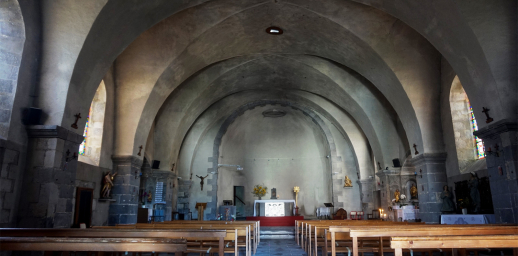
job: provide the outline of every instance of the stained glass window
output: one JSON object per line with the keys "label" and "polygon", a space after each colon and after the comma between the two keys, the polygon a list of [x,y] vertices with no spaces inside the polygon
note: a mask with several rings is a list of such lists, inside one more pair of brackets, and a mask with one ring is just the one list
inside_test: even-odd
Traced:
{"label": "stained glass window", "polygon": [[79,150],[79,154],[81,155],[85,155],[86,151],[86,145],[88,129],[90,124],[90,118],[92,110],[92,108],[90,108],[89,113],[87,117],[84,131],[83,135],[84,139],[83,141],[80,145]]}
{"label": "stained glass window", "polygon": [[[474,140],[476,152],[476,155],[477,159],[481,159],[485,157],[485,150],[484,145],[482,139],[481,139],[476,136],[474,136]],[[473,131],[477,131],[478,130],[478,126],[476,121],[472,107],[469,104],[470,108],[470,113],[471,117],[472,129]]]}

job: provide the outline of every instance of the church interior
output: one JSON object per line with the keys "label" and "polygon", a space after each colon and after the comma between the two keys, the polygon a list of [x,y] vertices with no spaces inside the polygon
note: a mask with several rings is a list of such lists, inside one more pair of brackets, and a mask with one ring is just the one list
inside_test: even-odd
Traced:
{"label": "church interior", "polygon": [[486,224],[518,224],[518,3],[514,0],[446,0],[424,1],[400,0],[250,0],[132,1],[4,0],[0,2],[0,228],[64,228],[110,226],[160,222],[233,220],[242,221],[260,220],[264,227],[272,217],[285,218],[292,227],[298,220],[338,219],[380,219],[386,222],[444,224],[448,216],[481,215]]}

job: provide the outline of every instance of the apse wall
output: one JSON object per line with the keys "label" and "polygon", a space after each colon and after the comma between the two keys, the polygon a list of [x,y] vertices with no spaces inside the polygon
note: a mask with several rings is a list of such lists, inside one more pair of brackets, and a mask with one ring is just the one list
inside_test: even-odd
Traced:
{"label": "apse wall", "polygon": [[[331,170],[327,156],[329,146],[320,128],[309,118],[300,111],[285,107],[267,105],[247,111],[230,125],[222,139],[220,150],[219,164],[238,164],[244,167],[244,171],[238,171],[232,167],[220,167],[218,181],[218,201],[225,200],[233,200],[233,186],[244,186],[245,192],[245,213],[248,217],[253,215],[253,201],[257,198],[252,195],[254,185],[261,184],[268,187],[268,194],[262,198],[268,200],[271,196],[270,188],[276,188],[279,199],[294,199],[293,186],[300,186],[299,201],[300,213],[306,215],[314,215],[316,207],[321,206],[323,202],[332,202]],[[276,109],[286,111],[286,115],[282,117],[263,117],[262,112],[271,109]]]}

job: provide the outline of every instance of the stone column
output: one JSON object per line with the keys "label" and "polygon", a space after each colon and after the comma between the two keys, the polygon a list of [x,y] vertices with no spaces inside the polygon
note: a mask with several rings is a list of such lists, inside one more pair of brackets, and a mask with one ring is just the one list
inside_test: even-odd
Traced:
{"label": "stone column", "polygon": [[486,159],[493,203],[494,210],[497,223],[518,223],[518,180],[517,176],[518,166],[518,123],[507,120],[500,120],[473,133],[483,140],[487,152],[491,148],[491,153],[486,153]]}
{"label": "stone column", "polygon": [[[413,157],[410,163],[414,166],[417,173],[417,182],[419,206],[419,216],[422,221],[428,223],[440,223],[440,218],[442,203],[440,196],[443,190],[443,186],[447,184],[446,165],[445,167],[446,153],[424,153]],[[453,192],[451,188],[449,189]]]}
{"label": "stone column", "polygon": [[[162,170],[150,169],[146,170],[146,174],[142,176],[147,176],[145,182],[142,182],[143,188],[147,189],[152,188],[153,194],[156,190],[157,182],[163,182],[166,188],[164,192],[164,199],[166,203],[165,220],[167,221],[171,220],[172,214],[173,188],[174,180],[176,179],[176,175],[172,172],[167,170]],[[148,207],[152,207],[156,199],[152,202],[147,204]]]}
{"label": "stone column", "polygon": [[112,197],[115,201],[111,203],[109,210],[108,223],[109,225],[122,224],[135,224],[137,221],[138,201],[139,197],[140,173],[143,161],[136,156],[113,156],[112,159],[114,166],[112,173],[117,172],[117,176],[114,179],[114,186],[112,189]]}
{"label": "stone column", "polygon": [[77,160],[79,145],[83,140],[83,136],[59,126],[42,125],[30,126],[27,128],[29,139],[28,152],[26,168],[23,178],[22,189],[18,214],[18,227],[46,228],[66,228],[71,226],[73,215],[73,198],[75,187]]}
{"label": "stone column", "polygon": [[363,180],[359,180],[356,182],[360,185],[362,207],[364,212],[366,216],[371,213],[373,209],[375,209],[373,194],[373,191],[375,187],[374,184],[375,180],[373,179],[361,179]]}

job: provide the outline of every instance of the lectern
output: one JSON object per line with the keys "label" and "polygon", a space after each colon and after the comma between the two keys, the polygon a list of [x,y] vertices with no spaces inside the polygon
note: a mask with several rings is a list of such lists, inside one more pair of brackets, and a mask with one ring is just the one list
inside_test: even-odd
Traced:
{"label": "lectern", "polygon": [[204,211],[206,207],[207,203],[196,203],[195,207],[197,208],[198,212],[198,219],[199,221],[203,221],[204,219]]}

